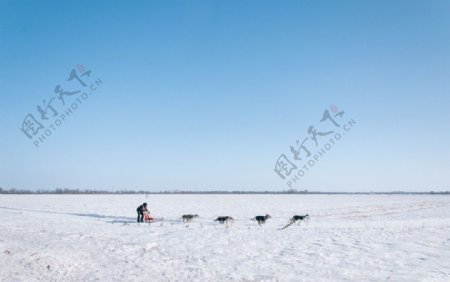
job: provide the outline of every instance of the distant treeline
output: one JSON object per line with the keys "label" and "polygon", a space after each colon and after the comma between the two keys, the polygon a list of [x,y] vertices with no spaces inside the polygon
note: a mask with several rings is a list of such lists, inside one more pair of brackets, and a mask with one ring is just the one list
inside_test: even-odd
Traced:
{"label": "distant treeline", "polygon": [[294,189],[282,191],[209,191],[184,191],[180,190],[166,191],[161,191],[131,190],[118,190],[112,191],[104,190],[80,189],[58,188],[51,190],[28,190],[11,188],[13,189],[4,189],[0,187],[0,194],[328,194],[332,195],[347,194],[361,194],[365,195],[376,194],[382,194],[386,195],[397,194],[417,195],[430,194],[449,195],[450,191],[439,191],[417,192],[391,191],[392,192],[326,192],[302,190],[298,190]]}

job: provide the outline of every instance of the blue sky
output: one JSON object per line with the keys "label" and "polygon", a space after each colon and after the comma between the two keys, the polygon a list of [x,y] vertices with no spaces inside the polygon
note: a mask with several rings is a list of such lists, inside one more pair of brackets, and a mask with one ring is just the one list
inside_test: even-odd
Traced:
{"label": "blue sky", "polygon": [[[356,125],[291,188],[327,191],[449,190],[450,148],[450,112],[450,2],[440,1],[12,1],[0,0],[0,93],[2,101],[0,151],[0,188],[51,189],[58,187],[93,189],[283,190],[290,188],[273,170],[280,153],[292,158],[289,148],[296,140],[308,137],[307,128],[311,125],[318,125],[324,111],[333,105],[346,112],[343,119],[355,119]],[[104,83],[79,109],[38,148],[20,130],[25,117],[29,112],[39,118],[36,106],[56,95],[53,91],[56,85],[65,83],[71,70],[80,64],[92,71],[92,78],[100,78]]]}

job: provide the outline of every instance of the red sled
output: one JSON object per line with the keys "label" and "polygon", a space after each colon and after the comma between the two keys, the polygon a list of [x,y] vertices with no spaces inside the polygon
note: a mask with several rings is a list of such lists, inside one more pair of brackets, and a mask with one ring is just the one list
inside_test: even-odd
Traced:
{"label": "red sled", "polygon": [[144,222],[146,222],[151,223],[156,221],[156,219],[148,212],[144,212]]}

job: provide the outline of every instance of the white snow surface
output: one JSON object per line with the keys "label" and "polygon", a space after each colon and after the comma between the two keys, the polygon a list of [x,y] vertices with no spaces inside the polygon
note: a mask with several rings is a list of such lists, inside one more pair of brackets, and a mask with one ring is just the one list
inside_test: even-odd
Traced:
{"label": "white snow surface", "polygon": [[[0,281],[263,281],[450,281],[450,196],[428,195],[0,195]],[[160,219],[156,224],[136,223],[136,207],[146,201],[152,214]],[[310,221],[281,230],[294,214],[310,214]],[[213,221],[217,216],[230,215],[237,220],[228,228]],[[187,213],[199,214],[199,218],[188,226],[180,221],[180,216]],[[249,218],[268,213],[273,217],[262,227]]]}

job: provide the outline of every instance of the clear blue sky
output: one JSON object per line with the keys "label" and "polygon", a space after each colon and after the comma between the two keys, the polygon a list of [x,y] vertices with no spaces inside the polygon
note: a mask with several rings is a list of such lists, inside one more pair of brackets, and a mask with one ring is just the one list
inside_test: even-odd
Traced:
{"label": "clear blue sky", "polygon": [[[52,189],[56,187],[104,189],[212,189],[279,190],[289,188],[273,170],[280,153],[291,157],[289,147],[307,136],[307,126],[318,124],[324,110],[334,104],[346,112],[344,117],[354,119],[357,125],[292,188],[325,191],[450,190],[450,1],[102,1],[26,1],[0,0],[0,91],[2,107],[0,114],[0,188]],[[37,105],[55,96],[54,89],[56,85],[65,83],[71,70],[81,63],[104,83],[60,128],[37,149],[19,128],[29,112],[38,118]]]}

